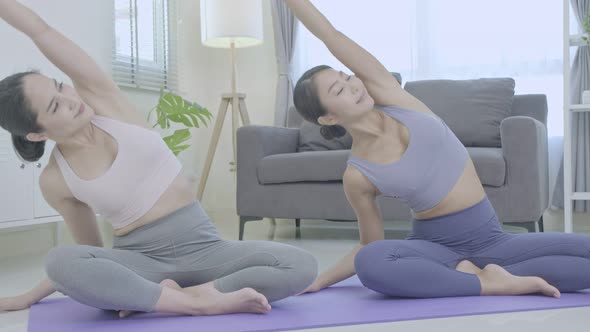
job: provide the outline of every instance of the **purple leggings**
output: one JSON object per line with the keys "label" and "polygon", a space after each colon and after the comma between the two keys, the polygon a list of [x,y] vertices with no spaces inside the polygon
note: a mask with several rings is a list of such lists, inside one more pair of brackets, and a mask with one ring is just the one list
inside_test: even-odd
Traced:
{"label": "purple leggings", "polygon": [[406,240],[384,240],[371,243],[362,248],[355,257],[355,268],[358,276],[364,286],[377,292],[390,296],[421,298],[480,295],[481,287],[479,280],[475,275],[457,271],[455,267],[461,260],[469,260],[481,269],[488,264],[498,264],[514,275],[523,276],[539,276],[563,292],[570,292],[590,288],[590,236],[577,234],[545,233],[512,234],[503,232],[493,207],[487,197],[474,206],[452,214],[425,220],[413,220],[413,231]]}

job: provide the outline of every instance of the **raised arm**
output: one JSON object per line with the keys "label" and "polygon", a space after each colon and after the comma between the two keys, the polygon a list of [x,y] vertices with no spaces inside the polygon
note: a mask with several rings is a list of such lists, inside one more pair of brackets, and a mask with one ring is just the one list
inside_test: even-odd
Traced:
{"label": "raised arm", "polygon": [[358,222],[360,234],[360,243],[356,246],[344,257],[328,270],[320,275],[317,279],[306,291],[311,292],[318,291],[354,275],[355,274],[354,259],[359,250],[365,245],[374,241],[381,240],[384,238],[384,232],[382,218],[379,208],[376,202],[376,191],[373,185],[355,168],[349,167],[346,171],[343,178],[344,188],[347,198],[355,212]]}
{"label": "raised arm", "polygon": [[391,74],[375,57],[355,42],[336,29],[318,9],[308,0],[285,0],[295,16],[305,25],[307,29],[324,43],[335,57],[353,72],[357,76],[365,82],[370,82],[374,84],[387,84],[400,87],[397,81]]}
{"label": "raised arm", "polygon": [[363,81],[369,93],[373,98],[377,104],[388,105],[402,105],[410,107],[422,106],[420,104],[415,105],[417,100],[408,93],[403,90],[398,82],[384,66],[373,55],[335,28],[317,8],[308,0],[285,0],[287,4],[297,18],[305,25],[307,29],[323,42],[335,57]]}
{"label": "raised arm", "polygon": [[104,116],[117,118],[146,127],[150,127],[144,117],[135,111],[134,107],[129,103],[114,81],[107,75],[89,55],[77,45],[62,34],[47,24],[41,17],[25,6],[14,0],[0,0],[0,17],[13,27],[27,35],[47,58],[51,62],[71,79],[77,92],[84,101],[92,107],[96,114]]}
{"label": "raised arm", "polygon": [[[60,213],[68,227],[76,243],[80,244],[103,247],[103,245],[99,230],[97,226],[96,217],[92,209],[85,204],[74,199],[62,179],[59,178],[60,174],[48,167],[42,174],[40,178],[40,186],[44,197],[49,204]],[[10,311],[26,309],[48,296],[52,294],[56,291],[49,279],[45,278],[37,286],[25,293],[14,297],[0,298],[0,311]]]}
{"label": "raised arm", "polygon": [[15,0],[0,0],[0,17],[16,29],[24,33],[36,44],[39,49],[47,58],[51,62],[63,72],[72,79],[77,89],[85,89],[95,94],[100,95],[116,93],[118,88],[111,78],[103,72],[93,59],[78,46],[59,32],[47,24],[41,17],[25,6]]}
{"label": "raised arm", "polygon": [[[373,98],[377,98],[381,95],[380,91],[384,90],[390,93],[396,89],[401,89],[400,85],[387,69],[374,56],[351,39],[336,29],[316,7],[308,0],[285,0],[287,4],[293,13],[309,31],[322,41],[334,56],[347,67],[364,82]],[[374,101],[381,103],[379,100]]]}

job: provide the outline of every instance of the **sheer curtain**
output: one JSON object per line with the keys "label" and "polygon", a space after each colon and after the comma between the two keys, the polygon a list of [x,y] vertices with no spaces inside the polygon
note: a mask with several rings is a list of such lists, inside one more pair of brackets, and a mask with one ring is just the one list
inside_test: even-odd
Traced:
{"label": "sheer curtain", "polygon": [[[550,184],[553,189],[561,157],[563,130],[563,7],[561,1],[547,0],[497,0],[493,1],[475,0],[398,0],[394,1],[372,0],[355,1],[323,0],[311,0],[321,12],[341,31],[374,54],[391,71],[401,72],[404,81],[427,79],[464,79],[486,77],[511,77],[516,80],[516,94],[535,93],[546,94],[548,99],[548,131],[550,143]],[[328,64],[340,70],[347,71],[305,27],[301,26],[298,35],[294,60],[294,77],[295,81],[306,69],[319,64]]]}
{"label": "sheer curtain", "polygon": [[[399,72],[403,75],[404,81],[436,78],[455,79],[507,76],[516,79],[516,93],[543,93],[548,96],[549,108],[549,136],[563,136],[562,106],[563,102],[562,67],[562,5],[560,1],[538,0],[497,0],[493,1],[473,0],[398,0],[394,1],[372,0],[350,2],[335,0],[311,0],[321,11],[340,30],[374,54],[389,70]],[[335,60],[322,43],[302,26],[297,41],[295,64],[295,78],[299,77],[306,69],[319,64],[326,64],[345,70],[341,63]]]}

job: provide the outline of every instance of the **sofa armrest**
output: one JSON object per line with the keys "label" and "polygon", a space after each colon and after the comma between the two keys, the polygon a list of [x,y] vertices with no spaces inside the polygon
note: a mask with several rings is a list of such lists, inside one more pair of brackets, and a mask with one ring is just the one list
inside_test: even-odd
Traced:
{"label": "sofa armrest", "polygon": [[502,148],[507,167],[506,184],[510,197],[504,197],[508,200],[513,200],[511,206],[517,205],[525,211],[522,218],[531,218],[527,220],[509,220],[513,221],[537,221],[548,206],[549,189],[548,170],[548,141],[546,128],[543,123],[531,117],[525,116],[513,116],[505,119],[500,123],[501,140]]}
{"label": "sofa armrest", "polygon": [[237,211],[240,216],[242,209],[248,202],[249,195],[256,195],[256,191],[260,186],[258,174],[258,165],[261,159],[270,155],[293,153],[297,152],[299,139],[299,129],[265,126],[243,126],[237,132]]}

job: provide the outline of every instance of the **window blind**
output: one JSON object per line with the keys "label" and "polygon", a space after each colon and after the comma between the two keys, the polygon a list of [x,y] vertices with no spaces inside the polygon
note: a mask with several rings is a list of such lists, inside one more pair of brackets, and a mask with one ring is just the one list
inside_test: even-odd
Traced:
{"label": "window blind", "polygon": [[177,13],[176,0],[114,0],[114,30],[115,34],[112,58],[112,68],[114,80],[121,86],[133,87],[141,89],[158,91],[163,88],[172,91],[176,90],[178,85],[177,68],[177,33],[176,29]]}

